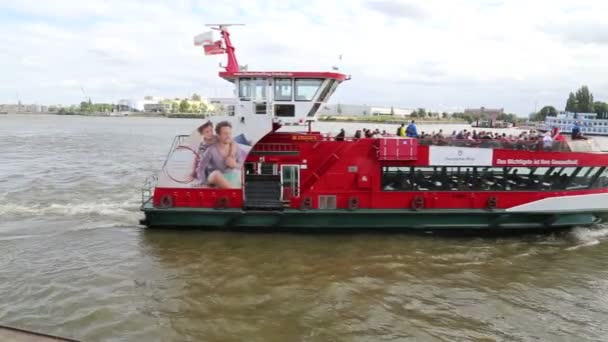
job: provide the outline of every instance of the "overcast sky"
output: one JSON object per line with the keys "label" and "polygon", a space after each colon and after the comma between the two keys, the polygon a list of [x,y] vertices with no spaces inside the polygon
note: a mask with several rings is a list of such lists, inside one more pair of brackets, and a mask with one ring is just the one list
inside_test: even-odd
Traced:
{"label": "overcast sky", "polygon": [[84,97],[83,91],[95,102],[115,102],[122,98],[152,95],[172,97],[200,93],[207,96],[230,96],[230,84],[217,77],[218,63],[225,61],[225,56],[206,56],[192,44],[192,36],[205,30],[204,23],[243,23],[247,26],[232,28],[232,35],[240,64],[247,64],[250,70],[330,70],[342,53],[340,70],[352,76],[352,80],[342,83],[331,102],[403,106],[453,111],[468,107],[500,107],[523,116],[547,103],[563,109],[568,92],[586,83],[599,101],[608,99],[608,1],[518,0],[331,1],[327,0],[288,1],[114,0],[1,0],[0,8],[0,103],[15,103],[18,95],[24,103],[79,103]]}

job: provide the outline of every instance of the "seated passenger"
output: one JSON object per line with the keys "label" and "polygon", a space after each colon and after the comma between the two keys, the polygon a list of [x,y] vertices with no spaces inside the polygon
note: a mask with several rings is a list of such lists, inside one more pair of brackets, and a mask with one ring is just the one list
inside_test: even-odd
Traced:
{"label": "seated passenger", "polygon": [[335,136],[335,140],[338,141],[344,141],[345,135],[345,130],[343,129],[341,129],[339,133]]}

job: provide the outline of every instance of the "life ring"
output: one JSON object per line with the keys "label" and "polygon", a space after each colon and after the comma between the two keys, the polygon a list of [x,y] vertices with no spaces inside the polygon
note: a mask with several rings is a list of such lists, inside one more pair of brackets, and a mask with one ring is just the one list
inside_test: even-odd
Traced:
{"label": "life ring", "polygon": [[165,194],[164,196],[163,194],[160,200],[160,207],[163,208],[169,208],[173,207],[173,197],[169,195]]}
{"label": "life ring", "polygon": [[354,210],[358,209],[359,205],[359,198],[357,197],[350,197],[349,199],[348,206],[349,210]]}
{"label": "life ring", "polygon": [[305,197],[302,201],[300,205],[300,209],[304,210],[313,208],[312,207],[312,198],[308,197]]}
{"label": "life ring", "polygon": [[496,209],[497,205],[497,198],[493,196],[491,197],[489,197],[487,201],[487,208],[491,210],[494,209]]}
{"label": "life ring", "polygon": [[219,198],[216,203],[216,209],[224,209],[228,208],[229,200],[227,197],[223,196]]}
{"label": "life ring", "polygon": [[417,196],[413,198],[412,203],[411,205],[413,210],[418,210],[424,208],[424,198],[421,196]]}

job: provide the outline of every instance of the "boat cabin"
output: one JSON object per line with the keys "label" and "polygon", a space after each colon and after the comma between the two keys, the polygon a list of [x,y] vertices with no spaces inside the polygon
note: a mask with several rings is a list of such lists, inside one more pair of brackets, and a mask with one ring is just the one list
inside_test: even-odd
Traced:
{"label": "boat cabin", "polygon": [[252,116],[269,116],[275,118],[285,125],[301,124],[315,120],[315,116],[318,111],[331,96],[341,82],[347,79],[347,75],[331,72],[251,72],[247,71],[231,72],[220,72],[220,76],[227,80],[235,85],[236,101],[233,114],[246,120]]}

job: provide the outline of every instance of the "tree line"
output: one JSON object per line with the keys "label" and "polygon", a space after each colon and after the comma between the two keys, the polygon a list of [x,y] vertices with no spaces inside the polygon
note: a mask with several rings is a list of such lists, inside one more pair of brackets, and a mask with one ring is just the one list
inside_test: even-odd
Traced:
{"label": "tree line", "polygon": [[[575,92],[570,92],[566,101],[565,111],[576,113],[597,113],[597,118],[604,119],[608,119],[608,103],[600,101],[594,101],[594,96],[589,90],[588,86],[584,85]],[[558,112],[556,108],[552,106],[545,106],[530,118],[534,121],[544,121],[547,116],[556,116]]]}

